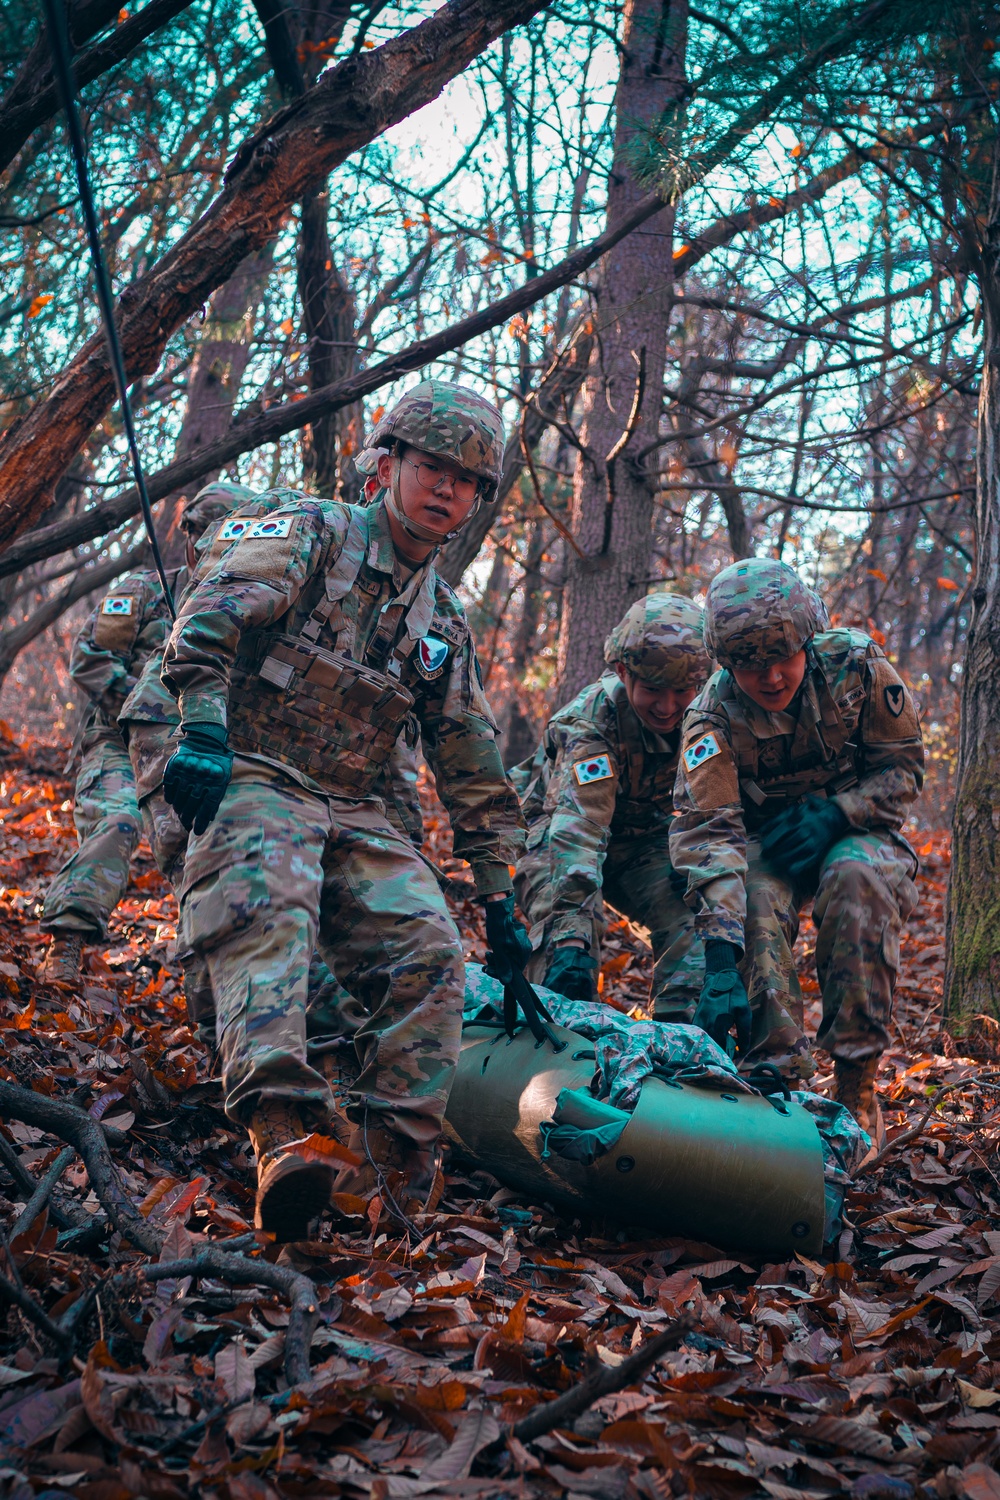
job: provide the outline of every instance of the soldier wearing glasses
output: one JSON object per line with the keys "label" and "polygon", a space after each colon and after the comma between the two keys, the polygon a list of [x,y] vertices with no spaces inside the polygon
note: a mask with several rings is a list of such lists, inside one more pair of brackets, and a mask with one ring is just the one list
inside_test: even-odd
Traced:
{"label": "soldier wearing glasses", "polygon": [[[180,701],[182,740],[165,773],[164,794],[192,830],[181,888],[181,935],[207,962],[214,991],[226,1110],[249,1128],[258,1161],[257,1224],[282,1239],[299,1239],[336,1190],[360,1194],[388,1186],[391,1201],[427,1194],[433,1182],[436,1150],[459,1048],[464,982],[461,940],[427,862],[391,824],[373,790],[404,727],[416,724],[454,830],[456,853],[469,861],[486,911],[488,940],[499,964],[524,965],[530,946],[514,915],[510,868],[520,852],[523,827],[517,797],[503,769],[464,609],[433,567],[433,551],[460,531],[478,505],[495,503],[503,453],[503,422],[494,406],[464,386],[427,380],[408,392],[377,424],[358,466],[377,475],[379,490],[368,508],[317,499],[274,512],[251,527],[185,602],[164,655],[164,680]],[[327,1079],[309,1065],[306,1053],[306,975],[314,942],[344,986],[364,1003],[369,1017],[356,1036],[360,1073],[349,1096],[350,1144],[362,1163],[335,1175],[330,1156],[308,1140],[333,1124],[334,1102]]]}

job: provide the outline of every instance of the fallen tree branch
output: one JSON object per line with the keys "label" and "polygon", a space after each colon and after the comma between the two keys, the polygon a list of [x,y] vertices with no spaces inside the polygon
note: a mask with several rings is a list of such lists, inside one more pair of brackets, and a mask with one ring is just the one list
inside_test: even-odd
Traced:
{"label": "fallen tree branch", "polygon": [[292,1269],[212,1247],[199,1248],[197,1254],[189,1258],[142,1268],[143,1277],[150,1281],[188,1277],[213,1277],[238,1286],[265,1286],[279,1292],[289,1304],[290,1316],[285,1335],[285,1371],[290,1384],[300,1384],[310,1378],[309,1350],[319,1311],[315,1285],[309,1277]]}
{"label": "fallen tree branch", "polygon": [[[48,1315],[21,1286],[0,1276],[0,1298],[15,1306],[27,1317],[51,1340],[59,1347],[64,1349],[68,1348],[71,1341],[71,1335],[52,1320]],[[13,1259],[9,1256],[10,1264],[13,1265]]]}
{"label": "fallen tree branch", "polygon": [[692,1317],[684,1315],[648,1341],[633,1354],[614,1367],[596,1366],[580,1384],[555,1399],[536,1407],[510,1429],[510,1434],[521,1442],[530,1442],[559,1426],[566,1426],[603,1396],[618,1391],[630,1385],[665,1354],[675,1348],[694,1325]]}
{"label": "fallen tree branch", "polygon": [[60,1178],[72,1161],[76,1153],[74,1147],[65,1147],[57,1156],[44,1177],[39,1181],[35,1190],[9,1230],[9,1237],[12,1241],[20,1234],[29,1229],[48,1202]]}
{"label": "fallen tree branch", "polygon": [[[49,1098],[8,1083],[0,1082],[0,1117],[15,1118],[69,1141],[82,1158],[93,1188],[113,1224],[122,1236],[150,1256],[159,1256],[165,1237],[136,1210],[126,1195],[117,1166],[112,1159],[103,1127],[75,1104]],[[299,1384],[310,1376],[309,1349],[319,1310],[315,1285],[308,1277],[296,1271],[218,1247],[206,1246],[190,1259],[139,1267],[146,1279],[153,1281],[206,1274],[237,1285],[261,1285],[279,1292],[289,1302],[290,1316],[285,1345],[285,1371],[291,1385]],[[49,1326],[48,1335],[65,1343],[69,1335],[44,1314]],[[5,1287],[0,1279],[0,1292],[15,1300],[16,1288]],[[42,1186],[30,1179],[37,1192]]]}

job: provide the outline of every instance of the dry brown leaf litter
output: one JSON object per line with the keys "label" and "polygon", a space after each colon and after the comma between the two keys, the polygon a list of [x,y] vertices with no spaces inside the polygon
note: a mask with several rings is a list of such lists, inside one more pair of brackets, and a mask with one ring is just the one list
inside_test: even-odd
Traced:
{"label": "dry brown leaf litter", "polygon": [[[0,1485],[11,1500],[72,1494],[93,1500],[200,1495],[243,1500],[306,1496],[597,1496],[604,1500],[766,1496],[903,1500],[915,1495],[1000,1500],[1000,1217],[1000,1071],[952,1054],[939,1033],[947,837],[922,835],[921,905],[907,932],[893,1048],[883,1062],[879,1085],[890,1138],[910,1132],[939,1094],[922,1133],[856,1186],[837,1261],[761,1264],[685,1239],[635,1240],[613,1225],[569,1223],[526,1205],[465,1163],[449,1171],[443,1204],[404,1236],[376,1209],[358,1231],[283,1250],[249,1238],[254,1174],[246,1139],[228,1126],[203,1056],[187,1029],[172,948],[176,906],[143,852],[105,949],[91,950],[86,975],[72,994],[34,983],[44,944],[37,920],[47,878],[75,844],[61,750],[32,745],[0,762],[0,1026],[4,1030],[3,1077],[48,1097],[71,1100],[121,1133],[112,1149],[130,1200],[164,1242],[160,1261],[190,1260],[207,1241],[246,1240],[246,1252],[304,1272],[316,1283],[319,1313],[309,1381],[290,1388],[284,1370],[289,1307],[274,1291],[206,1277],[154,1281],[142,1273],[152,1262],[108,1228],[81,1161],[73,1157],[42,1216],[4,1245],[0,1273],[64,1334],[59,1344],[8,1297],[0,1351]],[[530,1410],[581,1383],[595,1362],[613,1368],[686,1310],[695,1324],[682,1346],[630,1387],[602,1398],[566,1428],[522,1445],[508,1430]],[[0,1143],[0,1215],[9,1233],[31,1190],[57,1159],[64,1142],[11,1119]],[[628,1011],[641,1005],[650,969],[640,938],[623,922],[609,936],[602,997]],[[442,818],[428,791],[428,849],[440,868],[460,880]],[[484,954],[478,908],[453,884],[453,908],[474,959]],[[807,1005],[818,1005],[807,922],[800,946]]]}

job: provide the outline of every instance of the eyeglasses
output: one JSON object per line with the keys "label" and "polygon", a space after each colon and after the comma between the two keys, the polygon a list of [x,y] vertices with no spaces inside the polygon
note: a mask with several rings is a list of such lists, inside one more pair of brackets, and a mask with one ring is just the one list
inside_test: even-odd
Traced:
{"label": "eyeglasses", "polygon": [[453,494],[456,499],[463,502],[471,501],[477,496],[479,489],[479,479],[471,477],[456,476],[434,463],[425,461],[417,462],[405,458],[401,460],[415,470],[418,482],[424,488],[437,494],[446,481],[451,484]]}

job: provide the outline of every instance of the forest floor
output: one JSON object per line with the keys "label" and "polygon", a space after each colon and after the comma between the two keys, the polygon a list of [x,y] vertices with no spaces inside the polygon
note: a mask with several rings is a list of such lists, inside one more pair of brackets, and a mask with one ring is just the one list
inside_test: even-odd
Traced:
{"label": "forest floor", "polygon": [[[849,1224],[831,1264],[803,1257],[772,1265],[679,1238],[639,1240],[606,1225],[570,1223],[521,1202],[482,1172],[450,1171],[440,1206],[404,1237],[376,1207],[353,1235],[334,1234],[281,1251],[251,1232],[253,1167],[245,1135],[229,1126],[203,1054],[187,1029],[172,950],[176,905],[143,850],[105,949],[89,951],[87,971],[75,994],[38,986],[40,901],[50,874],[75,846],[63,750],[37,744],[0,759],[0,1024],[5,1038],[0,1079],[30,1091],[42,1112],[66,1100],[103,1125],[74,1137],[91,1165],[7,1107],[0,1133],[0,1298],[0,1494],[11,1500],[72,1495],[94,1500],[201,1495],[237,1500],[291,1497],[586,1496],[609,1500],[763,1496],[905,1500],[915,1495],[1000,1500],[1000,1178],[1000,1070],[956,1055],[940,1036],[947,836],[921,834],[921,903],[906,932],[894,1035],[878,1081],[889,1135],[899,1146],[849,1193]],[[692,1328],[653,1368],[530,1441],[512,1427],[597,1371],[613,1372],[686,1312]],[[640,939],[621,923],[609,937],[602,996],[625,1010],[642,1002],[650,969]],[[462,899],[452,904],[473,958],[484,956],[478,907]],[[807,920],[800,943],[802,981],[814,1030],[818,1000]],[[429,794],[429,848],[438,865],[459,874]],[[47,1205],[31,1224],[15,1224],[33,1187],[49,1173]],[[303,1378],[311,1299],[319,1306],[308,1379]],[[101,1168],[104,1137],[121,1177]]]}

